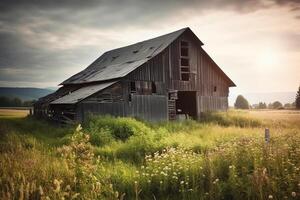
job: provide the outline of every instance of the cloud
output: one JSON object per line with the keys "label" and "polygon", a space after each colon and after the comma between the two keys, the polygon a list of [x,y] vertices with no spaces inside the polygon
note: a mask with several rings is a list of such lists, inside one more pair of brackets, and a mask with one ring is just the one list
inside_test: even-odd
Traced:
{"label": "cloud", "polygon": [[[140,29],[158,30],[168,26],[168,21],[174,17],[186,16],[188,13],[200,15],[208,12],[228,10],[241,14],[247,14],[262,9],[279,6],[289,7],[292,12],[297,12],[300,4],[299,0],[271,0],[267,1],[263,0],[212,0],[208,1],[190,0],[183,1],[179,0],[154,0],[150,1],[146,0],[125,0],[121,1],[113,0],[89,0],[85,1],[81,0],[30,0],[0,0],[0,82],[7,81],[12,83],[28,81],[37,82],[49,82],[49,80],[59,82],[86,66],[104,51],[114,46],[117,47],[129,41],[134,41],[134,35],[123,35],[123,32],[137,31]],[[45,76],[48,74],[52,74],[52,76]]]}

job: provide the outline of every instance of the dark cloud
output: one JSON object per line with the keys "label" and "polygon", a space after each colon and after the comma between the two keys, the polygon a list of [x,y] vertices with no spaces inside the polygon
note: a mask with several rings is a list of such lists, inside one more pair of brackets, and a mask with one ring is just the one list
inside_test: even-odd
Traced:
{"label": "dark cloud", "polygon": [[[192,0],[188,0],[184,1],[180,0],[121,0],[50,0],[0,0],[0,83],[4,81],[10,82],[24,82],[29,81],[36,82],[54,79],[58,82],[67,77],[61,75],[58,69],[67,69],[75,66],[76,69],[83,65],[86,65],[99,55],[101,50],[98,44],[90,44],[86,45],[74,44],[76,41],[76,31],[87,29],[96,29],[101,32],[105,30],[114,29],[121,30],[129,26],[139,27],[164,26],[160,22],[168,17],[191,11],[199,13],[209,10],[232,10],[241,13],[247,13],[272,6],[269,1],[259,0],[212,0],[208,1]],[[288,6],[295,12],[300,4],[300,0],[272,0],[273,4],[279,6]],[[109,41],[109,37],[102,40]],[[52,77],[46,75],[50,73]],[[74,37],[73,42],[71,37]]]}

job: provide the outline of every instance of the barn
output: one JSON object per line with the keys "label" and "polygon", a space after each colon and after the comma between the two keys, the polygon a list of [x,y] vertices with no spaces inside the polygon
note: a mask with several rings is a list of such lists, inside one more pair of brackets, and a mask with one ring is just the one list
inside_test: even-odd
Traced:
{"label": "barn", "polygon": [[114,116],[129,116],[145,120],[155,121],[166,120],[173,120],[181,118],[200,118],[201,113],[212,111],[224,111],[228,109],[228,101],[229,87],[236,86],[233,82],[221,69],[205,51],[202,47],[203,44],[190,28],[184,28],[174,32],[127,46],[108,51],[103,54],[85,69],[69,78],[61,83],[61,87],[55,92],[39,99],[34,106],[34,115],[38,117],[42,117],[57,121],[64,122],[84,121],[91,114],[99,114],[103,115],[108,114]]}

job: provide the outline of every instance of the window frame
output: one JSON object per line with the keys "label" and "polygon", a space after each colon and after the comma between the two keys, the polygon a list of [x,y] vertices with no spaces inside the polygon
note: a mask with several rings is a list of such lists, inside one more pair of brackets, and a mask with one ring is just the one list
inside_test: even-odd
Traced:
{"label": "window frame", "polygon": [[[190,81],[190,62],[190,45],[189,41],[183,40],[181,40],[180,43],[180,48],[179,56],[180,54],[179,64],[180,80],[183,81]],[[182,55],[183,49],[185,53],[186,52],[188,53],[186,54]],[[184,63],[183,61],[184,59]],[[185,65],[182,65],[183,64]]]}

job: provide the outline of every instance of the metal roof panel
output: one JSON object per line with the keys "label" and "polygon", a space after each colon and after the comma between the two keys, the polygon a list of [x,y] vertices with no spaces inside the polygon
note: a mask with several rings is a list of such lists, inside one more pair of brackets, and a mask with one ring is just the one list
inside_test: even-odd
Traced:
{"label": "metal roof panel", "polygon": [[81,101],[95,93],[100,91],[108,87],[117,82],[118,81],[112,81],[114,82],[109,82],[92,85],[86,86],[72,92],[66,95],[51,102],[50,104],[75,104]]}

